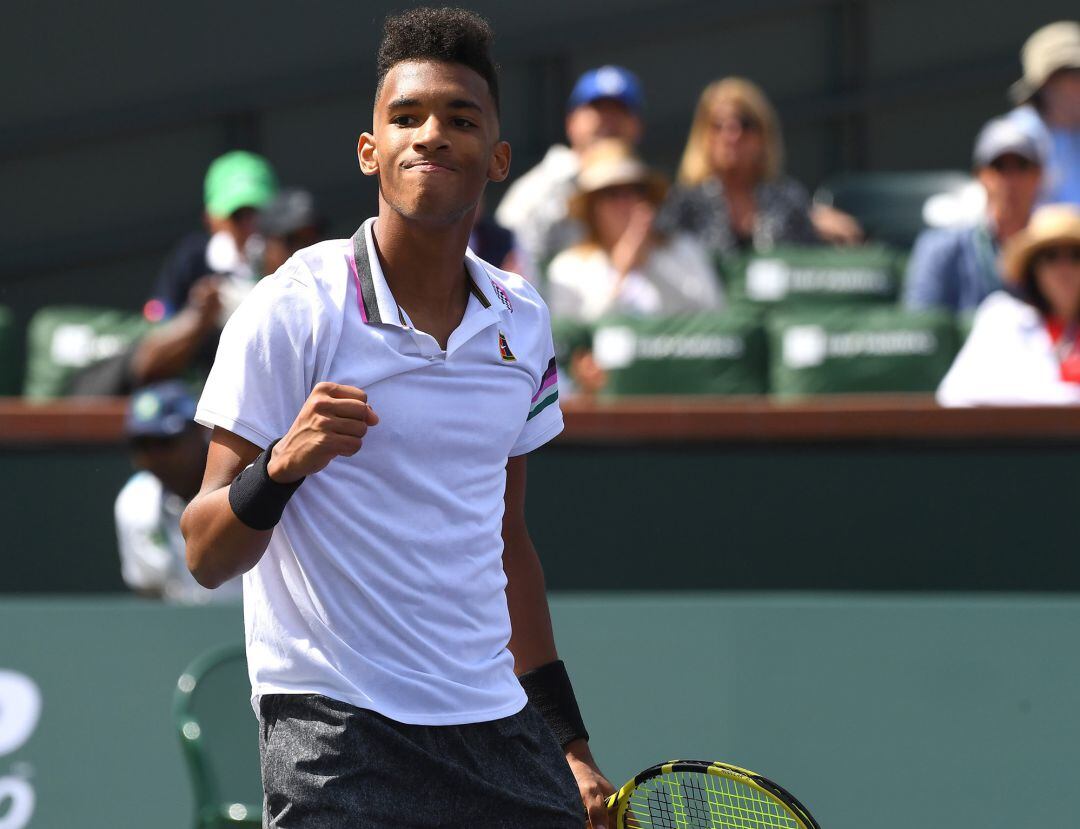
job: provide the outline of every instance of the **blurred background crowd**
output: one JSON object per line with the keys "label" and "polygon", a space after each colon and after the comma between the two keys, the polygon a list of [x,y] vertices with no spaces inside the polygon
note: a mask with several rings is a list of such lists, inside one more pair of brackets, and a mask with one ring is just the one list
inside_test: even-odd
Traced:
{"label": "blurred background crowd", "polygon": [[[1000,103],[968,137],[970,166],[897,172],[844,168],[812,188],[788,171],[790,143],[768,90],[751,78],[731,74],[708,83],[676,129],[684,136],[677,159],[650,159],[646,130],[652,97],[663,95],[635,65],[604,64],[567,79],[560,131],[565,135],[478,208],[471,246],[481,257],[534,283],[551,308],[557,352],[576,394],[771,395],[783,399],[830,393],[933,393],[946,406],[1080,404],[1080,22],[1062,19],[1016,37],[1018,79],[996,96]],[[138,469],[115,503],[125,582],[138,591],[182,601],[208,600],[182,567],[177,518],[199,485],[205,436],[191,421],[195,397],[213,359],[221,327],[259,278],[275,271],[294,251],[344,231],[375,211],[374,199],[332,216],[312,187],[278,173],[273,152],[254,153],[239,127],[233,149],[211,158],[202,181],[203,216],[174,242],[158,273],[145,271],[141,310],[120,302],[73,303],[66,300],[5,309],[6,284],[0,296],[0,392],[40,400],[76,395],[131,395],[126,426]],[[919,122],[904,128],[925,141]]]}

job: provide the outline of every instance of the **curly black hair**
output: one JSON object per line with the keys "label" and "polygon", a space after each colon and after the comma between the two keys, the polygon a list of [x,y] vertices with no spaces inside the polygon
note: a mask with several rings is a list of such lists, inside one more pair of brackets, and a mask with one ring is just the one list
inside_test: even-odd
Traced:
{"label": "curly black hair", "polygon": [[499,107],[498,68],[491,56],[490,50],[493,34],[491,27],[483,17],[464,9],[449,7],[419,7],[389,17],[385,20],[383,36],[377,55],[377,98],[387,73],[396,63],[415,60],[431,60],[462,64],[476,72],[486,80],[497,111]]}

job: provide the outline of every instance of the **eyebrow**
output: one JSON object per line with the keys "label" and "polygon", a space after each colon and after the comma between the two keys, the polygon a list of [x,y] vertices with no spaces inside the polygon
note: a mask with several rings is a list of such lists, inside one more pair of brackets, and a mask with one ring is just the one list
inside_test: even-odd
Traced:
{"label": "eyebrow", "polygon": [[[405,108],[414,108],[422,105],[420,99],[406,97],[402,96],[394,100],[387,105],[390,110]],[[484,112],[480,104],[472,100],[460,98],[449,101],[448,106],[453,109],[463,109],[474,110],[478,112]]]}

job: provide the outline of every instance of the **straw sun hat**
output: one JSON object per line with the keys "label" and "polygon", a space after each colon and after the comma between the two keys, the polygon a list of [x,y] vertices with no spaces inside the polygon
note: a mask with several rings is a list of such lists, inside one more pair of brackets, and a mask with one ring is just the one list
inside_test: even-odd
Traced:
{"label": "straw sun hat", "polygon": [[1006,279],[1015,284],[1023,282],[1028,276],[1033,257],[1041,250],[1063,244],[1080,246],[1080,207],[1064,204],[1042,206],[1034,212],[1027,227],[1011,238],[1006,244],[1002,253],[1002,268]]}
{"label": "straw sun hat", "polygon": [[1053,73],[1061,69],[1080,68],[1080,23],[1073,21],[1061,21],[1045,26],[1032,34],[1022,48],[1021,59],[1023,70],[1023,78],[1013,84],[1009,91],[1014,103],[1025,103],[1037,93]]}
{"label": "straw sun hat", "polygon": [[641,185],[645,188],[647,200],[658,205],[663,201],[667,191],[667,183],[663,176],[653,171],[634,155],[632,148],[625,142],[615,139],[606,139],[598,142],[589,149],[582,162],[582,168],[577,180],[577,191],[570,201],[569,208],[571,215],[580,220],[586,220],[588,201],[592,195],[607,188],[624,185]]}

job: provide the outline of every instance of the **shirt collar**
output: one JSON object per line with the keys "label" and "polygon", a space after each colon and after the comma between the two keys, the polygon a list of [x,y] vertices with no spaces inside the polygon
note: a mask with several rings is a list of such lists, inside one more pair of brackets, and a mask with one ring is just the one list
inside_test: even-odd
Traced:
{"label": "shirt collar", "polygon": [[[350,269],[357,288],[357,299],[362,320],[367,324],[376,323],[391,324],[405,327],[406,323],[388,285],[375,249],[373,234],[375,218],[369,218],[357,231],[351,239]],[[488,272],[484,262],[471,251],[466,249],[465,265],[471,279],[471,292],[484,310],[490,309],[500,314],[511,312],[510,300],[505,291]]]}

